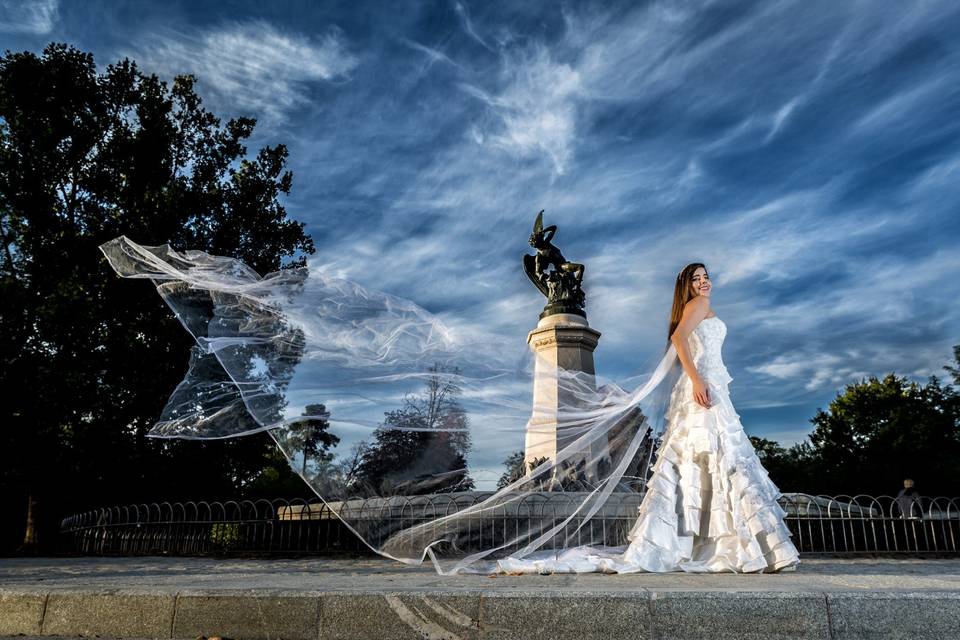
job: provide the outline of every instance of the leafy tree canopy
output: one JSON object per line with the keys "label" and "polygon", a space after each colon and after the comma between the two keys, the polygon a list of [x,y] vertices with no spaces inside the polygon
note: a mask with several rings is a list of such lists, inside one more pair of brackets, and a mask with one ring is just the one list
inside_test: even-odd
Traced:
{"label": "leafy tree canopy", "polygon": [[[904,479],[912,478],[921,494],[929,496],[960,496],[960,484],[956,472],[957,461],[960,457],[960,395],[956,386],[944,385],[934,375],[924,384],[911,381],[905,377],[890,374],[882,378],[873,377],[848,385],[825,409],[819,409],[811,421],[815,428],[808,441],[786,449],[769,440],[750,438],[764,466],[781,490],[835,495],[844,494],[896,495]],[[954,385],[960,385],[960,346],[954,348],[955,364],[943,368],[953,376]]]}
{"label": "leafy tree canopy", "polygon": [[238,258],[262,273],[302,263],[315,249],[302,224],[288,219],[280,199],[290,191],[293,176],[285,167],[288,150],[282,145],[264,147],[250,158],[244,145],[256,126],[250,117],[222,121],[203,107],[190,76],[176,77],[170,85],[126,59],[98,70],[91,55],[66,44],[50,44],[41,54],[8,51],[0,60],[0,325],[4,337],[0,351],[0,386],[8,399],[0,409],[0,484],[4,494],[26,507],[28,495],[40,504],[49,526],[66,510],[131,500],[191,498],[233,494],[261,470],[270,445],[268,437],[213,443],[157,442],[143,437],[185,369],[190,340],[151,287],[117,279],[100,255],[98,245],[121,234],[146,245],[169,243],[177,249],[197,249]]}

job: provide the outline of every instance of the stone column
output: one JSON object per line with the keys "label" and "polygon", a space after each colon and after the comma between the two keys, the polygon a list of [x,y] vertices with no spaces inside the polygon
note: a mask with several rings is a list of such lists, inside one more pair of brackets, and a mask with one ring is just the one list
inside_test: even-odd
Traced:
{"label": "stone column", "polygon": [[[557,452],[567,446],[571,438],[580,434],[565,436],[557,432],[557,412],[560,405],[569,406],[577,401],[573,398],[565,397],[559,387],[556,372],[558,367],[570,371],[583,372],[585,385],[593,389],[595,372],[593,354],[601,333],[589,327],[585,318],[579,315],[561,313],[546,316],[539,321],[537,328],[529,333],[527,342],[536,357],[534,377],[533,414],[527,426],[524,463],[527,470],[531,461],[544,457],[555,461]],[[591,454],[587,450],[585,458]]]}

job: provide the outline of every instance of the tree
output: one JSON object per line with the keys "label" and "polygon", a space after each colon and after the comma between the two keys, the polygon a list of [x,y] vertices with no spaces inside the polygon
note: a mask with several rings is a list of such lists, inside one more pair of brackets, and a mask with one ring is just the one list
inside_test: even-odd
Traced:
{"label": "tree", "polygon": [[819,491],[831,493],[895,494],[905,477],[912,477],[920,490],[928,495],[957,495],[960,487],[955,471],[960,449],[960,403],[955,389],[942,386],[937,378],[932,376],[925,386],[890,373],[882,379],[872,378],[850,385],[830,403],[827,411],[819,410],[812,420],[815,429],[810,438],[819,466],[817,473]]}
{"label": "tree", "polygon": [[458,400],[461,390],[455,380],[458,370],[447,371],[440,365],[432,366],[423,391],[416,395],[407,395],[401,409],[386,412],[383,424],[373,432],[374,441],[363,449],[353,484],[354,492],[365,495],[403,495],[473,490],[474,484],[467,471],[467,459],[470,449],[469,420]]}
{"label": "tree", "polygon": [[819,461],[811,444],[807,441],[795,444],[789,448],[785,448],[776,442],[751,435],[750,440],[762,465],[778,488],[784,492],[820,493],[827,489],[818,487]]}
{"label": "tree", "polygon": [[367,441],[360,441],[353,444],[346,456],[343,456],[337,466],[331,479],[330,492],[331,497],[340,497],[345,499],[357,495],[364,495],[364,491],[359,485],[363,461],[370,446]]}
{"label": "tree", "polygon": [[960,387],[960,345],[956,345],[953,347],[954,361],[953,366],[949,365],[944,366],[944,370],[951,374],[953,381],[952,385]]}
{"label": "tree", "polygon": [[912,477],[925,495],[957,495],[960,485],[954,472],[957,457],[960,452],[960,392],[960,345],[954,347],[954,364],[943,367],[953,377],[953,385],[944,386],[934,375],[924,385],[890,373],[882,379],[872,377],[847,386],[830,404],[826,410],[819,409],[811,421],[816,428],[806,441],[785,449],[773,441],[751,436],[751,441],[764,467],[780,490],[820,494],[895,494],[905,477]]}
{"label": "tree", "polygon": [[308,468],[312,460],[315,468],[329,462],[334,458],[328,452],[331,447],[335,447],[340,441],[339,437],[329,432],[329,414],[324,404],[308,404],[302,413],[304,419],[296,421],[279,430],[278,436],[282,439],[282,446],[292,454],[292,459],[300,459],[300,475],[304,478],[308,478]]}
{"label": "tree", "polygon": [[[538,457],[525,464],[525,451],[517,450],[509,455],[503,462],[505,469],[498,481],[497,490],[502,489],[519,480],[540,466],[551,462],[549,457]],[[557,472],[563,469],[558,469],[554,473],[540,477],[533,481],[523,485],[525,490],[550,491],[559,491],[565,489]],[[581,488],[579,482],[575,481],[571,484],[577,485],[571,490],[577,490]]]}
{"label": "tree", "polygon": [[[232,493],[257,476],[270,441],[266,436],[205,443],[149,440],[144,436],[184,371],[190,339],[150,287],[118,279],[99,256],[98,245],[121,234],[144,244],[164,244],[236,257],[261,273],[302,264],[314,248],[301,223],[289,220],[279,198],[289,193],[293,176],[285,168],[287,149],[282,145],[264,147],[251,159],[244,144],[256,125],[250,117],[221,121],[202,107],[192,76],[179,76],[169,85],[125,59],[98,72],[92,56],[65,44],[50,44],[41,54],[7,52],[0,60],[0,322],[4,338],[0,347],[0,386],[9,400],[0,408],[0,483],[3,493],[29,505],[27,515],[50,529],[64,511],[116,501],[194,497],[199,485],[207,495]],[[28,529],[25,542],[35,542],[37,533]],[[48,507],[38,518],[37,504]]]}
{"label": "tree", "polygon": [[498,480],[497,489],[501,489],[515,482],[525,475],[526,471],[524,463],[525,458],[525,454],[524,450],[517,450],[510,454],[503,462],[505,469]]}
{"label": "tree", "polygon": [[262,457],[262,467],[245,485],[242,492],[244,498],[254,500],[258,499],[293,498],[310,499],[315,497],[314,493],[299,475],[295,473],[288,459],[278,447],[266,447]]}

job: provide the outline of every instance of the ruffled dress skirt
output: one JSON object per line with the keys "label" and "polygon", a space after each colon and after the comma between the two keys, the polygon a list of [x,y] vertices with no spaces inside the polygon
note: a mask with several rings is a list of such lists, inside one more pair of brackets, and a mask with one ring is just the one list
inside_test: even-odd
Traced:
{"label": "ruffled dress skirt", "polygon": [[540,552],[521,558],[508,558],[498,561],[498,570],[506,573],[653,572],[769,572],[792,569],[801,562],[784,519],[786,513],[777,501],[780,493],[761,464],[731,402],[728,390],[729,376],[724,372],[719,380],[707,380],[712,406],[707,410],[692,400],[692,385],[688,376],[683,375],[672,392],[668,422],[636,521],[629,534],[626,550],[579,547],[550,553]]}

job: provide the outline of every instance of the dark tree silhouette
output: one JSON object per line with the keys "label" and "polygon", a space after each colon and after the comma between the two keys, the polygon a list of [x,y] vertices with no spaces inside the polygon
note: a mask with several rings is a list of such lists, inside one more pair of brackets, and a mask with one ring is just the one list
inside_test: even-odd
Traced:
{"label": "dark tree silhouette", "polygon": [[510,454],[503,462],[505,469],[498,480],[497,489],[501,489],[509,485],[518,480],[525,475],[526,471],[524,464],[525,454],[524,450],[517,450]]}
{"label": "dark tree silhouette", "polygon": [[956,473],[956,463],[960,456],[960,414],[957,393],[949,387],[945,387],[933,376],[924,386],[890,373],[882,379],[872,378],[850,385],[831,402],[827,410],[819,410],[812,420],[816,428],[809,438],[821,464],[818,491],[844,493],[891,494],[901,487],[903,478],[911,477],[926,494],[956,496],[960,490],[960,481]]}
{"label": "dark tree silhouette", "polygon": [[954,359],[954,365],[947,365],[943,367],[951,376],[953,380],[953,386],[960,387],[960,345],[956,345],[953,347]]}
{"label": "dark tree silhouette", "polygon": [[[64,512],[115,502],[234,495],[259,474],[271,442],[266,436],[207,443],[150,440],[144,436],[184,372],[191,340],[150,286],[117,278],[98,252],[98,245],[121,234],[146,245],[163,243],[239,258],[261,273],[302,263],[314,248],[301,223],[288,220],[280,198],[290,190],[292,175],[284,169],[288,150],[282,145],[265,147],[249,159],[244,144],[256,122],[242,117],[223,122],[202,107],[191,76],[177,77],[171,85],[141,71],[127,59],[98,71],[92,56],[65,44],[51,44],[41,54],[9,52],[0,59],[0,316],[0,385],[7,399],[0,407],[0,493],[12,503],[0,505],[6,514],[26,507],[27,520],[50,531]],[[4,543],[19,535],[28,547],[37,545],[37,529],[4,517]]]}
{"label": "dark tree silhouette", "polygon": [[[497,488],[501,489],[519,480],[528,473],[533,471],[538,467],[551,461],[548,457],[539,457],[532,460],[524,467],[525,455],[524,450],[518,450],[509,455],[503,462],[505,469],[498,481]],[[564,490],[556,474],[541,476],[530,483],[524,485],[525,490]]]}
{"label": "dark tree silhouette", "polygon": [[960,388],[960,346],[954,348],[955,363],[944,367],[954,377],[954,385],[944,385],[933,375],[924,385],[890,373],[882,378],[871,377],[849,385],[830,403],[826,410],[820,409],[811,420],[815,428],[808,441],[786,449],[768,440],[750,438],[771,478],[783,492],[796,491],[805,493],[895,495],[904,478],[913,478],[924,495],[960,496],[960,481],[956,473],[956,462],[960,455]]}
{"label": "dark tree silhouette", "polygon": [[810,443],[806,441],[785,448],[778,443],[767,439],[751,436],[750,440],[763,466],[779,489],[783,492],[819,493],[824,492],[817,488],[822,485],[816,480],[820,476],[821,466],[818,456]]}

